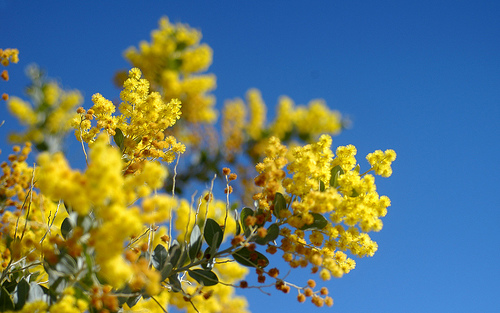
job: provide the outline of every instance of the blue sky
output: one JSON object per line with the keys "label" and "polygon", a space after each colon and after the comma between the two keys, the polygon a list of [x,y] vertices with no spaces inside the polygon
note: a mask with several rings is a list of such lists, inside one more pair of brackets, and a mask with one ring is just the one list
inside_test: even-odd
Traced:
{"label": "blue sky", "polygon": [[[1,91],[20,96],[27,81],[22,71],[27,64],[36,62],[69,88],[76,88],[84,92],[86,108],[90,106],[91,94],[98,92],[111,99],[119,94],[111,81],[114,71],[129,67],[122,57],[124,49],[147,38],[160,17],[167,14],[171,21],[187,23],[202,30],[204,39],[214,50],[214,64],[209,70],[216,74],[218,87],[215,93],[220,106],[225,99],[243,96],[249,87],[260,88],[267,104],[272,107],[280,95],[288,95],[298,103],[305,103],[314,98],[324,98],[330,107],[352,117],[353,128],[334,138],[334,145],[354,144],[358,149],[359,162],[366,166],[364,155],[377,149],[394,149],[398,154],[392,178],[377,180],[379,193],[389,195],[392,203],[382,231],[373,235],[380,248],[374,257],[359,260],[355,270],[341,279],[329,281],[328,286],[336,302],[332,309],[316,309],[310,304],[297,304],[294,295],[247,293],[252,311],[257,312],[326,310],[334,312],[499,312],[498,292],[500,245],[497,239],[500,219],[500,202],[498,198],[500,89],[500,1],[261,1],[136,1],[23,1],[1,0],[0,5],[0,47],[17,47],[20,51],[20,64],[9,67],[10,81],[1,83]],[[0,103],[0,120],[6,119],[6,124],[0,128],[0,147],[7,152],[6,133],[17,126],[8,116],[4,104]],[[294,276],[297,283],[304,281],[305,274]]]}

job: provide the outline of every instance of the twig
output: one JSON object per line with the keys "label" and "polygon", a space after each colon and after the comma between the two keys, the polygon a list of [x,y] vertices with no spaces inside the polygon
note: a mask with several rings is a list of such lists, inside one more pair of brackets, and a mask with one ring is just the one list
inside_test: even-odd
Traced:
{"label": "twig", "polygon": [[[179,163],[180,157],[180,153],[178,153],[177,158],[176,165],[175,163],[174,170],[173,182],[172,191],[172,197],[175,197],[175,190],[177,171],[177,167]],[[169,215],[169,246],[171,246],[172,242],[172,209],[170,206]]]}
{"label": "twig", "polygon": [[163,312],[168,313],[168,312],[159,302],[155,297],[151,296],[151,297],[157,304],[162,310]]}

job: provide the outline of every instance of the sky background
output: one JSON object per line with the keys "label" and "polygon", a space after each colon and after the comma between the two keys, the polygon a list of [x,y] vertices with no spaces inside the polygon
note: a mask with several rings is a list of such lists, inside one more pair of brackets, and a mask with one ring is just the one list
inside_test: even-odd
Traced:
{"label": "sky background", "polygon": [[[302,312],[311,310],[334,312],[499,312],[500,246],[498,238],[500,216],[499,185],[500,50],[500,1],[210,1],[119,1],[22,1],[2,0],[0,4],[0,48],[15,47],[20,50],[20,63],[9,67],[10,81],[0,83],[1,92],[20,96],[28,82],[24,74],[25,65],[35,62],[48,71],[49,76],[59,79],[66,88],[76,88],[84,92],[86,109],[91,106],[90,96],[96,91],[113,100],[120,92],[113,86],[112,77],[116,70],[130,68],[122,56],[124,49],[148,39],[160,16],[167,15],[171,21],[187,23],[203,32],[203,41],[214,49],[214,61],[209,71],[217,75],[216,95],[219,108],[225,99],[240,97],[251,87],[259,87],[271,113],[279,95],[288,95],[299,105],[315,98],[324,98],[330,107],[350,116],[354,126],[334,139],[334,145],[354,144],[358,150],[358,161],[366,167],[364,156],[377,149],[394,149],[398,156],[393,166],[394,174],[389,178],[377,177],[378,192],[390,196],[392,203],[382,231],[371,236],[380,244],[375,257],[357,260],[357,268],[345,277],[326,283],[335,301],[333,308],[315,309],[311,303],[299,304],[294,294],[284,295],[274,290],[271,297],[256,292],[246,293],[252,312]],[[7,120],[0,130],[0,146],[4,152],[2,160],[10,150],[5,142],[7,132],[19,126],[9,118],[4,102],[0,102],[0,120]],[[298,284],[305,283],[307,271],[291,277]]]}

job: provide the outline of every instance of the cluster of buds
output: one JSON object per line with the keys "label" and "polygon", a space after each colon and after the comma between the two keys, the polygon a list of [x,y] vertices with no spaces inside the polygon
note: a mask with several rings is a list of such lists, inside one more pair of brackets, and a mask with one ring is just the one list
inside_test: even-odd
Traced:
{"label": "cluster of buds", "polygon": [[300,290],[297,299],[301,303],[306,301],[306,298],[310,297],[312,303],[318,307],[324,306],[325,304],[330,307],[333,305],[333,298],[328,296],[328,290],[326,287],[322,287],[319,291],[314,292],[313,290],[316,286],[316,282],[310,278],[307,283],[307,287],[304,287],[300,293]]}
{"label": "cluster of buds", "polygon": [[108,285],[101,286],[95,286],[92,288],[91,301],[92,305],[96,312],[103,313],[114,312],[119,309],[119,302],[117,297],[112,292],[112,287]]}

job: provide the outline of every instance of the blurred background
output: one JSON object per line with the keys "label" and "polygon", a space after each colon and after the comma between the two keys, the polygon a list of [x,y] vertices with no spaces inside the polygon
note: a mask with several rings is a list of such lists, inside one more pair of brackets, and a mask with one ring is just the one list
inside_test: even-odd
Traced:
{"label": "blurred background", "polygon": [[[394,149],[398,155],[390,178],[377,177],[378,192],[390,197],[392,201],[382,232],[371,235],[380,248],[373,258],[358,259],[356,269],[342,278],[329,281],[326,285],[335,301],[333,308],[316,309],[311,303],[298,304],[295,293],[287,295],[271,289],[272,296],[248,290],[237,292],[246,295],[253,312],[328,310],[334,312],[500,312],[498,297],[500,246],[498,239],[500,212],[498,173],[500,98],[500,2],[495,1],[177,1],[22,1],[0,0],[0,48],[19,48],[21,61],[8,67],[10,81],[0,81],[0,91],[25,98],[24,89],[29,82],[24,73],[25,66],[34,62],[69,89],[77,88],[84,94],[84,108],[90,108],[92,94],[98,92],[108,99],[117,99],[119,92],[112,82],[115,71],[131,67],[122,56],[124,49],[148,39],[161,16],[168,16],[171,22],[181,22],[202,30],[203,41],[214,49],[214,62],[208,71],[217,75],[217,107],[221,109],[224,100],[243,96],[250,87],[259,88],[269,109],[268,119],[275,117],[273,107],[280,95],[288,95],[298,104],[305,104],[315,98],[323,98],[330,107],[350,117],[354,126],[333,139],[334,146],[352,144],[358,148],[358,162],[367,167],[364,156],[377,149]],[[0,104],[0,121],[6,120],[0,131],[0,145],[3,160],[11,150],[6,138],[9,132],[20,128],[16,120],[10,118],[4,100]],[[84,159],[81,150],[71,137],[69,159],[76,164]],[[304,284],[309,274],[307,269],[289,278],[298,284]]]}

